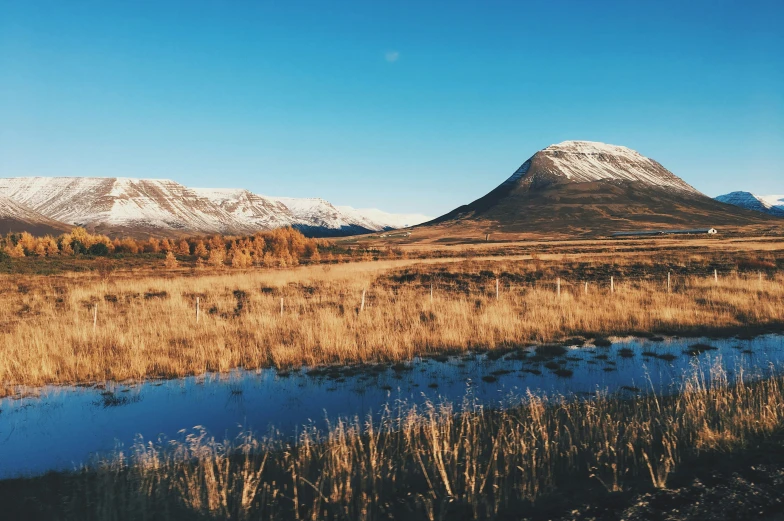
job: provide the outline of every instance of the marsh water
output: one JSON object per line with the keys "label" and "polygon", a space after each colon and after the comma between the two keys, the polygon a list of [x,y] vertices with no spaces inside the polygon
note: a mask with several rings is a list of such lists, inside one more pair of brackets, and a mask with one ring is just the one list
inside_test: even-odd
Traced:
{"label": "marsh water", "polygon": [[233,437],[245,428],[262,434],[273,427],[285,436],[295,434],[304,424],[323,428],[336,418],[375,415],[386,407],[411,406],[442,400],[460,402],[467,397],[490,406],[507,406],[527,393],[562,394],[579,398],[599,391],[624,395],[654,391],[664,393],[677,390],[685,375],[697,369],[706,372],[718,362],[732,379],[742,372],[752,375],[763,375],[784,368],[784,335],[768,335],[749,340],[692,338],[633,338],[613,339],[612,345],[552,346],[522,348],[506,352],[472,353],[448,357],[420,358],[408,363],[322,369],[316,368],[280,373],[273,368],[131,384],[109,384],[86,387],[49,387],[35,390],[34,396],[0,399],[0,478],[39,474],[51,470],[76,468],[94,456],[132,445],[139,434],[146,440],[177,439],[181,430],[200,426],[216,437]]}

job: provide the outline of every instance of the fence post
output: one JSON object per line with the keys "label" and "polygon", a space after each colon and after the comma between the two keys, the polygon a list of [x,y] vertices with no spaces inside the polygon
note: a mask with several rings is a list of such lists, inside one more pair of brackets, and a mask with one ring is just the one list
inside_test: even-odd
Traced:
{"label": "fence post", "polygon": [[588,283],[586,280],[584,287],[584,292],[586,296],[588,293]]}
{"label": "fence post", "polygon": [[281,297],[280,302],[280,313],[281,317],[283,316],[284,312],[284,299],[285,298]]}
{"label": "fence post", "polygon": [[614,293],[614,278],[615,277],[611,276],[610,281],[611,285],[610,283],[611,289],[611,293]]}
{"label": "fence post", "polygon": [[430,303],[432,306],[433,300],[433,284],[431,281],[430,288]]}
{"label": "fence post", "polygon": [[557,296],[560,297],[561,293],[561,281],[560,277],[558,278],[557,279]]}
{"label": "fence post", "polygon": [[667,289],[668,293],[671,293],[671,272],[668,272],[667,279]]}
{"label": "fence post", "polygon": [[197,324],[199,322],[200,314],[200,297],[197,296],[196,299],[196,320]]}
{"label": "fence post", "polygon": [[361,301],[361,304],[360,311],[363,311],[365,306],[365,295],[366,291],[367,290],[363,289]]}
{"label": "fence post", "polygon": [[98,304],[96,303],[94,307],[93,327],[93,331],[95,332],[97,327],[97,320],[98,308]]}
{"label": "fence post", "polygon": [[499,296],[499,280],[500,279],[496,278],[496,300],[498,301],[500,297]]}

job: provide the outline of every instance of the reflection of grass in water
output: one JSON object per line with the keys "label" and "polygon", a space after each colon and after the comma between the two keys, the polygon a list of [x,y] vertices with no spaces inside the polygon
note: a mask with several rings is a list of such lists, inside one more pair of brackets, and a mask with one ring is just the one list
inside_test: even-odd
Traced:
{"label": "reflection of grass in water", "polygon": [[76,518],[100,519],[103,512],[116,512],[118,521],[155,518],[159,512],[183,513],[182,518],[233,519],[357,519],[363,516],[378,518],[395,501],[410,519],[428,518],[447,519],[456,512],[490,512],[499,517],[526,516],[519,505],[545,503],[563,494],[562,484],[589,490],[624,491],[667,486],[669,477],[689,465],[698,453],[726,454],[746,445],[774,438],[784,425],[784,377],[733,383],[715,367],[707,378],[696,372],[683,383],[683,393],[675,396],[636,395],[637,388],[625,388],[635,396],[610,396],[600,393],[584,399],[530,395],[505,411],[491,410],[469,401],[458,407],[447,402],[390,410],[379,420],[361,419],[334,422],[326,433],[307,427],[296,442],[275,437],[259,439],[245,433],[235,440],[221,442],[198,430],[180,441],[146,444],[141,441],[130,451],[82,471],[58,475],[57,493],[42,489],[25,490],[25,497],[44,502],[55,502]]}
{"label": "reflection of grass in water", "polygon": [[708,351],[713,351],[719,349],[715,347],[707,344],[700,343],[696,343],[698,344],[693,344],[689,346],[685,353],[691,356],[697,356]]}
{"label": "reflection of grass in water", "polygon": [[141,395],[118,395],[110,391],[101,392],[101,397],[100,401],[96,402],[96,405],[100,405],[105,408],[122,406],[127,405],[141,401]]}

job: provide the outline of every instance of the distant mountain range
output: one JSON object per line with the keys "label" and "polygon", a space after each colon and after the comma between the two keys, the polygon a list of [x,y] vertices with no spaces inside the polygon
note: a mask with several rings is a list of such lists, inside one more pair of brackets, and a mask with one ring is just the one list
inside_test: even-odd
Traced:
{"label": "distant mountain range", "polygon": [[784,195],[778,195],[760,196],[744,191],[738,191],[718,196],[714,199],[721,202],[750,210],[761,212],[780,217],[784,217]]}
{"label": "distant mountain range", "polygon": [[460,234],[462,229],[475,232],[544,235],[600,235],[620,231],[672,228],[704,228],[716,226],[739,226],[769,223],[771,217],[742,208],[734,208],[709,198],[655,161],[625,147],[585,141],[567,141],[536,152],[511,176],[483,197],[422,225],[423,228],[439,228],[441,233]]}
{"label": "distant mountain range", "polygon": [[246,234],[290,225],[310,236],[346,236],[414,226],[437,237],[476,236],[495,232],[537,236],[586,236],[641,229],[686,228],[780,224],[784,213],[784,196],[756,196],[747,192],[734,192],[712,200],[655,161],[629,148],[588,141],[567,141],[536,152],[508,178],[483,197],[435,219],[419,214],[391,214],[378,210],[336,206],[323,199],[262,196],[243,189],[189,188],[170,180],[119,178],[39,177],[0,178],[0,233],[25,230],[37,233],[59,233],[77,225],[107,235],[158,236],[212,234]]}
{"label": "distant mountain range", "polygon": [[375,209],[356,209],[344,206],[339,208],[322,199],[304,199],[262,196],[243,189],[223,189],[189,188],[170,180],[119,178],[51,177],[22,177],[18,178],[0,178],[0,233],[25,230],[40,233],[55,233],[77,225],[86,227],[92,231],[114,235],[145,236],[212,234],[246,234],[290,225],[312,236],[339,236],[373,232],[413,225],[428,220],[428,216],[389,214]]}

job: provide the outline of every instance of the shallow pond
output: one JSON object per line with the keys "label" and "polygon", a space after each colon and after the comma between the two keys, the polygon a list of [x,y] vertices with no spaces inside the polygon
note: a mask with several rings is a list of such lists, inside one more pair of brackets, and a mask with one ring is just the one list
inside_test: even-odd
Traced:
{"label": "shallow pond", "polygon": [[485,405],[510,404],[510,396],[523,396],[528,389],[537,393],[581,395],[603,391],[628,395],[638,392],[675,390],[686,373],[691,373],[695,366],[707,370],[719,360],[731,378],[741,370],[754,374],[784,368],[784,335],[766,335],[752,340],[668,339],[616,338],[611,346],[559,347],[555,346],[514,350],[499,357],[494,353],[420,359],[405,364],[302,370],[282,374],[272,369],[158,381],[130,385],[116,384],[88,387],[49,387],[37,390],[34,397],[0,399],[0,478],[37,474],[54,469],[70,469],[88,460],[91,455],[111,451],[119,444],[130,446],[138,434],[151,441],[162,435],[176,439],[179,430],[201,425],[214,435],[234,437],[242,427],[262,433],[273,427],[285,434],[292,434],[305,423],[323,427],[329,418],[363,416],[403,402],[409,405],[444,399],[460,403],[468,394]]}

